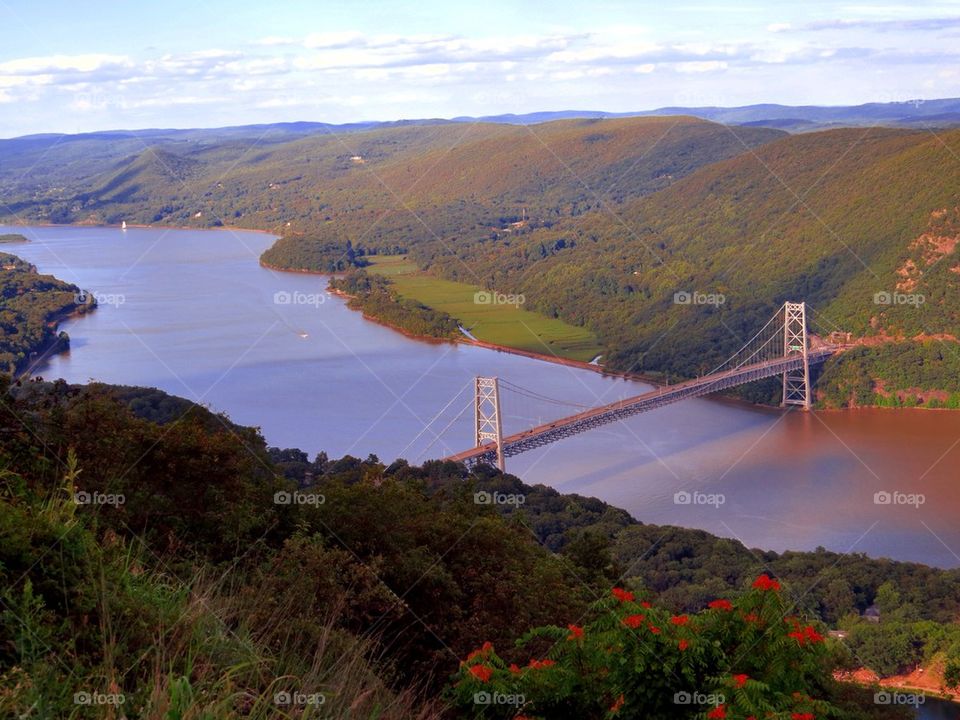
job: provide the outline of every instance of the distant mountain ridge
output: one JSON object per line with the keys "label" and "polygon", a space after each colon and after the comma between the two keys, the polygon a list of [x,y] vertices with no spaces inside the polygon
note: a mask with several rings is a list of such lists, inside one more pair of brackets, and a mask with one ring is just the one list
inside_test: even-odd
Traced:
{"label": "distant mountain ridge", "polygon": [[65,140],[112,140],[134,138],[194,140],[222,139],[268,133],[273,137],[306,135],[323,132],[358,132],[395,127],[479,122],[526,125],[566,119],[609,118],[686,115],[727,124],[786,126],[791,124],[817,126],[845,126],[871,124],[901,126],[925,122],[949,124],[960,124],[960,98],[928,99],[917,98],[890,102],[875,102],[857,105],[828,106],[812,105],[796,106],[768,103],[729,107],[717,106],[666,106],[654,109],[619,112],[596,110],[576,110],[540,111],[518,114],[508,113],[479,116],[458,116],[451,118],[417,118],[382,121],[377,120],[334,123],[315,121],[291,121],[208,128],[151,128],[127,130],[117,129],[72,134],[66,133],[43,133],[0,139],[0,155],[13,144],[27,142],[51,144]]}
{"label": "distant mountain ridge", "polygon": [[750,125],[761,125],[789,130],[805,130],[831,127],[873,125],[906,126],[926,122],[939,125],[960,125],[960,98],[926,100],[918,99],[881,103],[877,102],[850,106],[794,106],[775,104],[760,104],[732,107],[702,106],[698,107],[670,106],[650,110],[618,113],[602,111],[584,111],[570,110],[484,116],[479,118],[463,117],[453,118],[457,122],[479,121],[518,124],[536,124],[560,119],[633,117],[687,115],[725,124]]}

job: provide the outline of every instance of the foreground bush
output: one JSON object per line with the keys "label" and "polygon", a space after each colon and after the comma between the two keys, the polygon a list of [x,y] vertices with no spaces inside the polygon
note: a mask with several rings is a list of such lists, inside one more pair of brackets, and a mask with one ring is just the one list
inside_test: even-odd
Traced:
{"label": "foreground bush", "polygon": [[702,717],[714,720],[753,718],[803,720],[836,716],[837,710],[825,699],[829,678],[830,658],[819,629],[791,615],[777,582],[762,574],[748,593],[735,601],[717,600],[695,615],[678,615],[635,598],[633,593],[619,588],[593,605],[588,623],[565,627],[542,627],[530,632],[517,643],[534,651],[527,665],[506,664],[488,642],[469,655],[460,668],[451,695],[467,715],[479,718],[542,718],[551,720],[601,718],[635,719]]}

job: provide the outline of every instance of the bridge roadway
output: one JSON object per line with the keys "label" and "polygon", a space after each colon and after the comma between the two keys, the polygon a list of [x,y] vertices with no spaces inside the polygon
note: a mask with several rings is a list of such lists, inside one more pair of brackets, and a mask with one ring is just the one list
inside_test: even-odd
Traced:
{"label": "bridge roadway", "polygon": [[[803,369],[803,354],[796,353],[783,357],[752,364],[657,389],[643,394],[591,409],[532,428],[503,438],[504,456],[509,457],[597,427],[689,398],[701,396],[760,379],[781,375],[785,372]],[[481,462],[496,465],[496,443],[488,443],[445,458],[470,465]],[[808,351],[809,365],[822,363],[839,349],[831,346],[823,346]]]}

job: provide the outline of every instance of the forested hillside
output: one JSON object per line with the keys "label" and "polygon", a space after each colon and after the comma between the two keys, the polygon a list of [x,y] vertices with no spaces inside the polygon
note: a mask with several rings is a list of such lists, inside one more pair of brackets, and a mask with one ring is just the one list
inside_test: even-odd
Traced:
{"label": "forested hillside", "polygon": [[80,295],[80,289],[49,275],[40,275],[34,267],[13,255],[0,252],[0,372],[17,372],[24,369],[34,356],[58,345],[65,348],[69,342],[66,333],[56,334],[56,324],[59,319],[72,312],[85,311],[94,305],[93,298]]}
{"label": "forested hillside", "polygon": [[[410,245],[429,237],[453,240],[479,232],[484,235],[526,215],[544,222],[659,189],[705,164],[729,157],[784,134],[764,128],[729,128],[687,117],[562,121],[531,127],[478,123],[405,126],[352,134],[322,132],[281,142],[269,134],[262,138],[166,141],[156,145],[121,143],[128,153],[93,176],[65,178],[61,187],[7,194],[5,204],[22,218],[60,222],[132,222],[209,226],[223,224],[281,230],[295,238],[382,249]],[[296,243],[279,247],[266,258],[274,264],[292,266],[298,262]],[[55,148],[39,159],[41,176],[61,163]]]}
{"label": "forested hillside", "polygon": [[[458,244],[456,258],[429,243],[416,246],[411,253],[423,266],[450,278],[468,280],[477,275],[502,292],[524,292],[528,304],[541,312],[591,327],[610,348],[609,362],[616,367],[695,374],[710,369],[743,343],[785,299],[805,299],[813,309],[813,330],[823,335],[836,331],[876,341],[931,336],[952,343],[960,334],[960,258],[957,254],[960,187],[960,132],[941,133],[851,129],[792,136],[706,167],[655,194],[626,203],[615,212],[593,212],[520,237],[479,239]],[[719,305],[675,304],[675,292],[721,293],[726,301]]]}

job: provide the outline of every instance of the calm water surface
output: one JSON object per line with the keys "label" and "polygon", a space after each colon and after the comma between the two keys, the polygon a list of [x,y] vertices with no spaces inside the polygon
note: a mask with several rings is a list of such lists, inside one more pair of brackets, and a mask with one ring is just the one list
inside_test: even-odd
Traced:
{"label": "calm water surface", "polygon": [[[643,392],[645,385],[470,346],[422,343],[365,320],[337,298],[324,296],[326,278],[261,269],[256,258],[273,240],[268,236],[249,232],[45,227],[0,229],[25,233],[34,242],[5,248],[52,274],[116,301],[62,326],[71,335],[72,349],[38,370],[47,378],[155,386],[226,412],[235,422],[259,426],[270,443],[338,456],[376,454],[385,461],[402,454],[414,463],[470,447],[471,413],[469,385],[476,374],[496,375],[543,394],[590,406]],[[709,400],[692,400],[578,436],[508,461],[508,469],[530,482],[543,482],[563,491],[593,495],[624,508],[643,521],[700,528],[770,550],[822,547],[960,567],[960,412],[866,410],[840,413],[786,413]],[[575,410],[504,392],[505,431],[511,432]],[[877,492],[923,495],[922,505],[876,504]],[[723,504],[681,504],[674,497],[680,492],[722,495]]]}
{"label": "calm water surface", "polygon": [[918,706],[917,713],[917,717],[923,720],[960,720],[960,704],[932,698],[927,698],[923,705]]}

